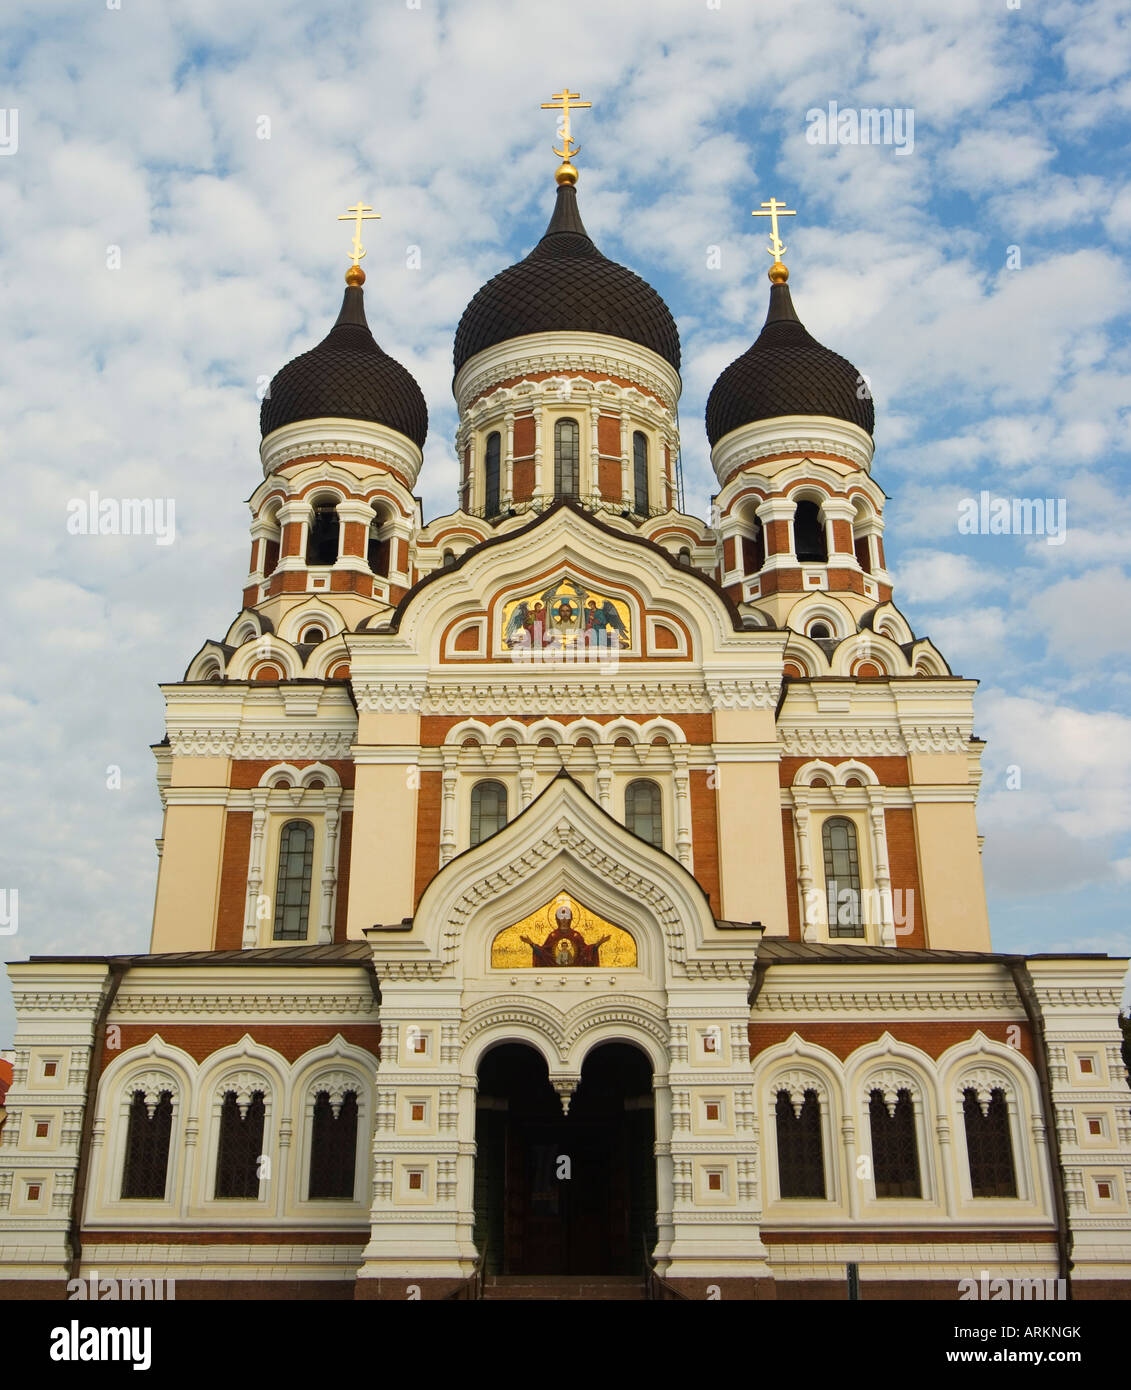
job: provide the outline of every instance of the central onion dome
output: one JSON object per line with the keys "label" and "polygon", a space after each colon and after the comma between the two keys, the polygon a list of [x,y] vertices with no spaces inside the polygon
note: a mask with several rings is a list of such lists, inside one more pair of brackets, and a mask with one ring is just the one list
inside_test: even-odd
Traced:
{"label": "central onion dome", "polygon": [[405,367],[386,354],[374,340],[365,316],[361,271],[356,269],[347,275],[348,282],[339,316],[329,334],[313,349],[291,360],[274,376],[261,407],[261,432],[263,436],[292,423],[324,417],[354,419],[380,424],[400,433],[422,449],[427,434],[428,416],[425,400],[417,382]]}
{"label": "central onion dome", "polygon": [[650,349],[678,370],[680,362],[679,334],[668,307],[654,289],[634,273],[602,255],[587,234],[579,214],[575,188],[569,183],[560,183],[553,215],[542,239],[526,258],[498,274],[478,291],[463,314],[455,336],[454,364],[456,373],[476,354],[506,340],[544,332],[565,331],[589,332],[624,339]]}
{"label": "central onion dome", "polygon": [[848,421],[872,435],[874,428],[874,405],[863,377],[851,363],[815,340],[799,322],[785,278],[778,278],[772,283],[769,309],[764,327],[752,346],[721,373],[710,394],[706,409],[706,428],[711,447],[726,435],[744,425],[766,419],[794,415],[823,416]]}

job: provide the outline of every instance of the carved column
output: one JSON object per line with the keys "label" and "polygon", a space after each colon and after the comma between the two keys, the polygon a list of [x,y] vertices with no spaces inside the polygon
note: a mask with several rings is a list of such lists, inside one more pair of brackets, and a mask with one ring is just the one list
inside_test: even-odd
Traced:
{"label": "carved column", "polygon": [[827,920],[821,895],[813,891],[814,878],[810,854],[810,810],[805,799],[806,792],[796,788],[793,793],[797,848],[798,852],[798,880],[801,891],[803,940],[813,942],[821,941],[827,928]]}
{"label": "carved column", "polygon": [[451,745],[444,745],[441,750],[442,762],[442,789],[440,843],[440,867],[444,865],[454,857],[457,851],[456,828],[457,813],[456,806],[456,793],[458,781],[457,760],[459,751]]}
{"label": "carved column", "polygon": [[329,944],[333,942],[336,899],[338,847],[340,824],[340,810],[341,788],[328,786],[323,793],[325,797],[321,909],[318,944]]}
{"label": "carved column", "polygon": [[543,498],[543,409],[540,401],[536,406],[534,412],[535,437],[534,444],[534,462],[533,501],[536,506],[540,504]]}
{"label": "carved column", "polygon": [[599,408],[596,404],[589,409],[589,433],[590,437],[589,462],[589,485],[588,490],[591,502],[595,506],[600,500],[599,471]]}
{"label": "carved column", "polygon": [[612,783],[613,779],[612,760],[612,749],[608,744],[597,745],[595,750],[597,763],[597,796],[598,804],[606,811],[612,814]]}
{"label": "carved column", "polygon": [[677,858],[688,870],[693,870],[692,832],[691,827],[688,752],[685,745],[677,744],[672,747],[674,767],[673,777],[675,798],[675,845]]}
{"label": "carved column", "polygon": [[876,895],[879,902],[880,943],[885,946],[896,946],[896,938],[889,861],[888,857],[883,790],[879,787],[869,786],[868,793]]}
{"label": "carved column", "polygon": [[533,801],[535,773],[534,767],[535,749],[528,746],[521,746],[518,751],[519,763],[519,811],[524,810]]}
{"label": "carved column", "polygon": [[242,944],[245,949],[255,947],[258,943],[258,900],[262,891],[265,854],[265,831],[268,788],[257,788],[252,791],[253,814],[247,883],[247,894]]}
{"label": "carved column", "polygon": [[505,445],[503,491],[501,505],[504,512],[510,508],[513,502],[514,427],[515,417],[513,410],[508,410],[505,414]]}
{"label": "carved column", "polygon": [[620,442],[621,464],[621,498],[625,505],[630,505],[629,500],[632,496],[631,487],[631,456],[630,449],[631,441],[629,413],[627,407],[622,406],[620,410]]}

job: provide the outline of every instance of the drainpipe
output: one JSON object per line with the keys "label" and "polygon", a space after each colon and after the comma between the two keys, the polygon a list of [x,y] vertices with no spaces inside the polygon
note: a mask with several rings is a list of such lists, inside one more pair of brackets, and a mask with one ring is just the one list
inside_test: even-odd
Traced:
{"label": "drainpipe", "polygon": [[1048,1119],[1048,1132],[1056,1216],[1059,1277],[1064,1280],[1068,1300],[1072,1300],[1071,1261],[1072,1235],[1068,1218],[1066,1188],[1056,1113],[1052,1090],[1045,1022],[1039,999],[1025,957],[1005,957],[1034,1038],[1034,1058],[1043,1105]]}
{"label": "drainpipe", "polygon": [[82,1253],[81,1242],[81,1229],[98,1087],[105,1047],[106,1021],[115,1001],[121,981],[129,965],[128,959],[112,958],[108,961],[109,973],[108,983],[96,1016],[88,1077],[86,1102],[84,1107],[75,1183],[71,1205],[69,1235],[71,1254],[69,1272],[71,1280],[80,1277]]}

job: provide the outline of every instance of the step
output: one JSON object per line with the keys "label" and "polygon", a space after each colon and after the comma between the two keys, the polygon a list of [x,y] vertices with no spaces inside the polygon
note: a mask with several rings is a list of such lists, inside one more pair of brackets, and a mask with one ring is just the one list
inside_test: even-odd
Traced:
{"label": "step", "polygon": [[488,1276],[484,1283],[483,1300],[499,1301],[508,1300],[591,1301],[645,1301],[646,1295],[643,1277],[634,1275],[620,1276],[603,1276],[514,1275],[510,1276]]}

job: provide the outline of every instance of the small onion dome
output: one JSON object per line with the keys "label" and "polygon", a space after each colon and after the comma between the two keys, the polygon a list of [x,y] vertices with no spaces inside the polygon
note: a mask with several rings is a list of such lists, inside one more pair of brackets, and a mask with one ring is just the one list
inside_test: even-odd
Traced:
{"label": "small onion dome", "polygon": [[330,333],[317,346],[287,363],[273,378],[261,408],[261,433],[265,436],[280,427],[300,421],[328,417],[362,420],[377,423],[400,433],[422,448],[427,434],[428,416],[425,400],[417,382],[405,367],[386,354],[374,340],[365,317],[361,272],[351,270],[340,313]]}
{"label": "small onion dome", "polygon": [[822,416],[845,420],[872,434],[874,429],[874,405],[863,378],[851,363],[815,340],[798,320],[787,284],[782,280],[771,285],[769,311],[762,331],[752,346],[724,370],[711,390],[706,409],[706,432],[712,446],[735,429],[756,421],[790,415]]}
{"label": "small onion dome", "polygon": [[575,187],[565,181],[558,186],[554,213],[543,237],[527,257],[494,277],[476,293],[462,316],[455,337],[454,364],[456,373],[474,355],[503,341],[541,332],[568,331],[592,332],[628,340],[652,350],[678,370],[680,362],[679,336],[673,317],[658,292],[631,271],[603,256],[591,241],[580,218]]}

